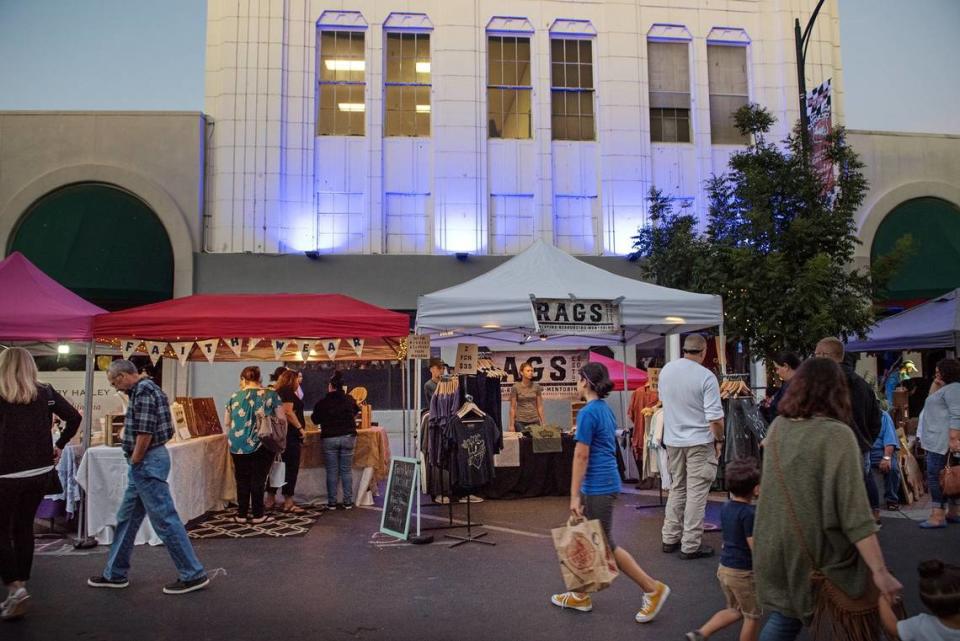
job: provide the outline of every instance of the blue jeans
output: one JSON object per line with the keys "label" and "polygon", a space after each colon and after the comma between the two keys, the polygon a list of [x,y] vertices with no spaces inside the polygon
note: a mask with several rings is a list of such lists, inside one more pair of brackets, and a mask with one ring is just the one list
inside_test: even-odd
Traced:
{"label": "blue jeans", "polygon": [[938,507],[945,510],[948,502],[954,505],[960,503],[957,498],[948,499],[943,496],[939,480],[940,473],[945,467],[949,453],[943,454],[927,451],[926,457],[927,482],[931,497],[934,507]]}
{"label": "blue jeans", "polygon": [[323,447],[325,462],[328,506],[337,503],[337,487],[338,475],[342,486],[343,504],[349,504],[353,502],[352,491],[352,465],[356,438],[356,434],[343,436],[323,438]]}
{"label": "blue jeans", "polygon": [[167,481],[170,469],[170,458],[166,447],[159,446],[149,449],[141,463],[129,466],[128,485],[117,515],[118,522],[103,576],[115,580],[127,578],[130,567],[130,559],[136,536],[144,517],[148,516],[153,527],[165,545],[177,569],[180,581],[190,581],[205,576],[205,570],[197,558],[173,502]]}
{"label": "blue jeans", "polygon": [[772,611],[760,634],[759,641],[792,641],[797,638],[803,626],[801,620],[786,616],[776,611]]}
{"label": "blue jeans", "polygon": [[900,476],[896,453],[892,458],[890,471],[884,474],[879,468],[879,463],[882,459],[882,453],[871,457],[871,469],[867,481],[868,496],[872,509],[879,509],[881,504],[880,489],[883,488],[884,495],[883,500],[889,504],[899,504]]}

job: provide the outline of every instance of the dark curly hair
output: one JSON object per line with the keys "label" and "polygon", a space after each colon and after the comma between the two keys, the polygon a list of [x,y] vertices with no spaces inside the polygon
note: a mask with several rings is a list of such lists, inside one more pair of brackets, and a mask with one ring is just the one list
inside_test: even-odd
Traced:
{"label": "dark curly hair", "polygon": [[745,457],[734,460],[725,467],[725,479],[726,489],[734,496],[740,498],[748,498],[752,497],[754,489],[760,483],[761,473],[758,461],[752,457]]}
{"label": "dark curly hair", "polygon": [[597,394],[600,399],[605,398],[613,388],[613,384],[610,380],[607,367],[600,363],[591,362],[584,365],[580,370],[580,375]]}
{"label": "dark curly hair", "polygon": [[939,370],[941,379],[947,384],[956,382],[960,382],[960,360],[949,358],[943,358],[936,365],[936,369]]}
{"label": "dark curly hair", "polygon": [[919,588],[921,600],[936,617],[948,617],[960,614],[960,566],[955,565],[936,560],[929,560],[921,563],[918,567],[918,573],[920,577]]}
{"label": "dark curly hair", "polygon": [[797,371],[778,406],[778,415],[790,418],[809,418],[815,416],[829,417],[849,425],[851,424],[851,407],[848,386],[845,375],[838,364],[833,360],[825,358],[811,358],[804,362]]}

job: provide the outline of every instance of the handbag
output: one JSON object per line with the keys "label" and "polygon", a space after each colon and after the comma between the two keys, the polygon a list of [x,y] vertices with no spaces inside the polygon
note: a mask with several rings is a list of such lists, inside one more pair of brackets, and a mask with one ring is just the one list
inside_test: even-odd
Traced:
{"label": "handbag", "polygon": [[607,588],[620,573],[599,519],[588,520],[571,517],[564,526],[551,530],[554,545],[560,562],[563,579],[568,590],[580,592],[596,592]]}
{"label": "handbag", "polygon": [[[784,495],[789,517],[797,538],[813,569],[810,576],[814,597],[813,615],[811,625],[811,635],[813,639],[868,641],[881,638],[879,610],[879,591],[871,577],[862,596],[852,597],[832,581],[819,569],[807,542],[786,483],[780,461],[779,443],[777,438],[770,445],[777,480]],[[905,611],[901,603],[893,606],[898,619],[905,619]]]}
{"label": "handbag", "polygon": [[952,453],[948,452],[946,459],[946,464],[939,474],[939,483],[944,497],[956,497],[960,496],[960,466],[951,466]]}
{"label": "handbag", "polygon": [[286,419],[275,414],[267,415],[262,408],[257,410],[256,415],[256,424],[257,434],[262,444],[271,452],[278,454],[282,454],[286,446],[286,437],[288,428]]}
{"label": "handbag", "polygon": [[267,486],[271,488],[279,488],[286,484],[285,477],[285,463],[278,454],[272,463],[269,474]]}

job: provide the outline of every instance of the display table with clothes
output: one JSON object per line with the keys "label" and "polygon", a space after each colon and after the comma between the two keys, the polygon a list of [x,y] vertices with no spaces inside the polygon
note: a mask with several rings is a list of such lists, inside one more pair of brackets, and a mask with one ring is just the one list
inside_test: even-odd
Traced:
{"label": "display table with clothes", "polygon": [[46,495],[38,508],[36,518],[41,519],[50,519],[61,517],[73,518],[79,505],[80,497],[79,487],[77,481],[77,471],[81,456],[82,447],[76,443],[71,443],[64,448],[57,469],[61,484],[64,489],[63,493]]}
{"label": "display table with clothes", "polygon": [[[358,429],[353,462],[353,487],[355,503],[359,505],[372,505],[378,482],[387,478],[391,456],[388,435],[383,427],[375,426],[368,429]],[[295,495],[309,499],[326,498],[326,475],[323,448],[323,438],[317,429],[307,429],[303,445],[300,470]]]}
{"label": "display table with clothes", "polygon": [[[171,441],[166,444],[171,464],[168,480],[172,497],[181,521],[185,523],[202,515],[208,511],[224,509],[228,503],[236,500],[236,489],[226,436],[221,434],[182,441]],[[87,534],[103,544],[112,543],[117,512],[127,487],[128,463],[121,447],[96,446],[89,449],[82,458],[77,475],[77,481],[86,493],[87,517]],[[136,544],[160,545],[161,541],[147,518],[136,535]]]}
{"label": "display table with clothes", "polygon": [[517,438],[504,434],[504,448],[496,459],[495,477],[483,490],[481,494],[484,498],[497,499],[506,499],[529,498],[541,496],[568,496],[570,491],[575,443],[573,436],[565,433],[561,437],[561,452],[541,453],[534,453],[534,439],[525,436]]}

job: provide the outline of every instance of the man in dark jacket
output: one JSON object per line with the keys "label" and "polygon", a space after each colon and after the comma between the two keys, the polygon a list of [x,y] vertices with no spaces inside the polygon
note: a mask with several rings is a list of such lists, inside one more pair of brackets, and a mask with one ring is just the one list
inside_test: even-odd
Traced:
{"label": "man in dark jacket", "polygon": [[814,356],[832,359],[839,364],[846,376],[849,389],[853,422],[852,428],[857,439],[861,452],[867,454],[880,433],[882,425],[880,404],[872,388],[862,377],[855,373],[853,366],[844,360],[844,347],[841,341],[831,336],[818,341]]}

